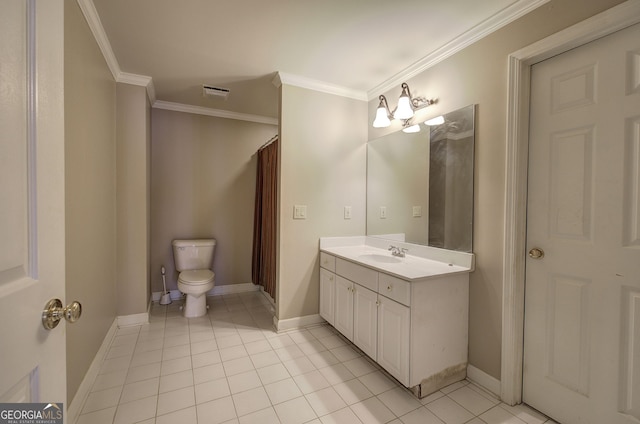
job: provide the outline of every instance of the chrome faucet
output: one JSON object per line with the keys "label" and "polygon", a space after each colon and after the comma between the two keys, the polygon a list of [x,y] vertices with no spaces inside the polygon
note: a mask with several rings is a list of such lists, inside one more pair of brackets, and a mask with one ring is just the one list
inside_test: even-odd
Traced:
{"label": "chrome faucet", "polygon": [[402,248],[400,248],[396,246],[390,245],[391,246],[387,249],[390,251],[391,251],[392,256],[394,256],[403,258],[405,257],[405,253],[409,250],[408,249]]}

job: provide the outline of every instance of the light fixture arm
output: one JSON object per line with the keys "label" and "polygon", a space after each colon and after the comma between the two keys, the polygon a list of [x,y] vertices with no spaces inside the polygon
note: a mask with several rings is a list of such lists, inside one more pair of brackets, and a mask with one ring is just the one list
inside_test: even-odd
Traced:
{"label": "light fixture arm", "polygon": [[413,109],[416,110],[429,106],[435,103],[435,100],[431,99],[427,99],[424,97],[418,97],[414,98],[411,94],[408,84],[405,82],[400,85],[403,90],[403,95],[405,90],[411,102]]}

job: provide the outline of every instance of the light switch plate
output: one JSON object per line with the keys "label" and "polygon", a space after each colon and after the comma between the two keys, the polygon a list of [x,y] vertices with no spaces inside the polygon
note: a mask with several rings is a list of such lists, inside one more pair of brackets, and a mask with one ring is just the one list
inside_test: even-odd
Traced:
{"label": "light switch plate", "polygon": [[305,205],[294,205],[294,214],[293,218],[296,219],[306,219],[307,217],[307,206]]}
{"label": "light switch plate", "polygon": [[386,206],[380,206],[380,219],[386,219],[387,215],[387,213]]}
{"label": "light switch plate", "polygon": [[351,219],[352,215],[352,210],[351,206],[344,206],[344,219]]}

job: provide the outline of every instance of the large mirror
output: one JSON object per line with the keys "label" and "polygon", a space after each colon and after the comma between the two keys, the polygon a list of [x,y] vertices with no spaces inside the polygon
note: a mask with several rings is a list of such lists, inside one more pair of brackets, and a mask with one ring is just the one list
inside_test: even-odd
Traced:
{"label": "large mirror", "polygon": [[395,132],[369,142],[367,149],[367,235],[400,241],[466,252],[472,252],[473,214],[473,183],[475,106],[471,105],[442,116],[445,120],[441,124],[428,126],[421,124],[421,131],[416,133]]}

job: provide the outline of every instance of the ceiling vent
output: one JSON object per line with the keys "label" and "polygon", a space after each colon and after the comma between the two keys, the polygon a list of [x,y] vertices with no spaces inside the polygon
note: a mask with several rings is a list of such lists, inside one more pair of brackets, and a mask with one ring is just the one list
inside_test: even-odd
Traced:
{"label": "ceiling vent", "polygon": [[225,88],[215,87],[207,85],[203,85],[203,96],[208,97],[212,96],[215,97],[220,97],[226,100],[229,96],[230,90]]}

